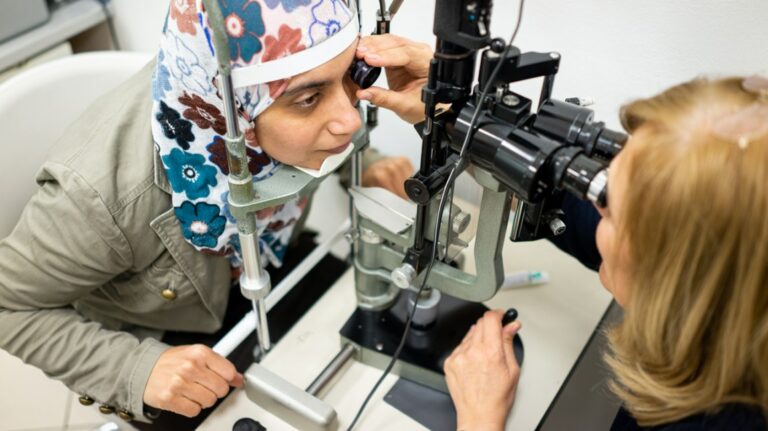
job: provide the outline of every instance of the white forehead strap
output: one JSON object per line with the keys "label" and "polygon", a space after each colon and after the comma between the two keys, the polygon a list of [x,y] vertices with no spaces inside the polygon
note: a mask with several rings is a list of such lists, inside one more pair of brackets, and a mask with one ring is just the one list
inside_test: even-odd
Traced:
{"label": "white forehead strap", "polygon": [[316,45],[293,54],[266,62],[242,67],[233,67],[232,72],[233,88],[247,87],[288,78],[305,72],[320,66],[336,57],[349,47],[359,35],[359,28],[356,15],[349,23],[336,33],[327,39]]}

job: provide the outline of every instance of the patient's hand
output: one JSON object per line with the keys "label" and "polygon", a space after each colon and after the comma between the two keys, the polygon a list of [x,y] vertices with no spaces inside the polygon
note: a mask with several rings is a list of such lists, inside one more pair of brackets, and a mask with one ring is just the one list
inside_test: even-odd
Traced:
{"label": "patient's hand", "polygon": [[363,172],[362,183],[363,187],[381,187],[391,191],[404,199],[408,199],[404,189],[404,183],[414,172],[414,168],[410,161],[407,157],[392,157],[388,158],[384,158],[373,163]]}
{"label": "patient's hand", "polygon": [[462,430],[503,430],[508,413],[513,404],[520,372],[513,350],[513,337],[520,328],[520,322],[513,322],[502,329],[501,322],[503,311],[494,310],[486,313],[469,331],[462,342],[446,361],[444,367],[448,388],[457,411],[457,429]]}
{"label": "patient's hand", "polygon": [[433,54],[431,47],[423,43],[419,43],[391,34],[365,36],[360,41],[355,57],[365,60],[370,66],[384,67],[386,72],[389,90],[378,87],[373,87],[357,91],[357,98],[369,100],[379,106],[392,110],[405,121],[414,124],[424,120],[424,105],[421,100],[421,89],[427,80],[429,69],[429,64]]}
{"label": "patient's hand", "polygon": [[143,399],[145,404],[158,409],[170,411],[189,417],[197,416],[202,409],[213,406],[219,398],[224,397],[229,391],[230,386],[239,387],[243,386],[243,376],[237,371],[232,363],[204,345],[191,345],[170,348],[162,353],[152,370],[144,392]]}

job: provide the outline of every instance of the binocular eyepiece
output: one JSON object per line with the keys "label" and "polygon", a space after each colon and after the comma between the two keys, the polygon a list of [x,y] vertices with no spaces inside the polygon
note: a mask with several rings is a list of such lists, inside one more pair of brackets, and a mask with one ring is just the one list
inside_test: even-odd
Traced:
{"label": "binocular eyepiece", "polygon": [[[484,111],[479,120],[469,152],[473,163],[491,172],[494,177],[520,198],[535,205],[557,190],[565,190],[582,199],[591,201],[600,207],[607,206],[607,165],[623,147],[627,139],[627,134],[606,128],[603,122],[592,122],[593,111],[565,102],[550,99],[543,103],[538,113],[529,116],[517,124],[495,118],[490,111]],[[461,111],[452,129],[452,146],[457,152],[468,130],[475,107],[469,102]]]}
{"label": "binocular eyepiece", "polygon": [[549,99],[542,104],[534,122],[531,127],[543,135],[570,145],[577,145],[582,147],[586,155],[591,157],[596,156],[609,162],[622,149],[627,137],[624,133],[606,128],[604,122],[593,122],[594,114],[592,110],[574,104],[553,99]]}

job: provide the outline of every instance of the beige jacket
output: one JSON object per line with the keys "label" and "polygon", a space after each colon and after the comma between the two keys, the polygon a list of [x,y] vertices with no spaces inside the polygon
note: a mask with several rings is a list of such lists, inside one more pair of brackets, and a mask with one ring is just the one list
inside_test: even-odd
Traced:
{"label": "beige jacket", "polygon": [[[35,178],[40,187],[26,207],[14,232],[0,242],[0,347],[64,383],[74,391],[142,420],[143,392],[150,373],[160,354],[168,347],[155,339],[165,330],[212,332],[220,328],[226,308],[231,274],[227,259],[201,254],[185,241],[171,205],[171,190],[162,165],[155,152],[150,129],[151,96],[150,92],[153,63],[108,95],[100,99],[64,134]],[[169,301],[161,293],[170,288],[176,297]]]}

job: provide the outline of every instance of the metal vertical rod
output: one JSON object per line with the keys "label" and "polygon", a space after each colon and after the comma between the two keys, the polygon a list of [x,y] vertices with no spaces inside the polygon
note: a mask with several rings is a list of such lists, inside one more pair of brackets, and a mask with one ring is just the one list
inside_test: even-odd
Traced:
{"label": "metal vertical rod", "polygon": [[243,273],[240,280],[241,293],[247,298],[251,300],[256,322],[256,331],[258,340],[262,355],[268,352],[271,347],[271,341],[268,326],[266,300],[268,294],[271,289],[271,284],[269,275],[262,266],[261,260],[258,247],[258,233],[245,234],[240,231],[241,248],[243,260]]}
{"label": "metal vertical rod", "polygon": [[266,299],[261,299],[259,300],[252,300],[252,306],[257,320],[256,329],[260,350],[262,354],[264,354],[271,350],[271,342],[267,318],[267,314]]}
{"label": "metal vertical rod", "polygon": [[[352,196],[350,195],[349,200],[350,210],[351,232],[352,237],[351,246],[351,255],[354,262],[359,252],[359,216],[355,207]],[[358,151],[352,155],[351,164],[351,168],[350,185],[353,187],[361,187],[362,171],[362,151]]]}
{"label": "metal vertical rod", "polygon": [[[230,205],[245,205],[251,202],[256,195],[253,184],[253,178],[249,169],[244,137],[239,127],[239,119],[235,102],[236,97],[231,75],[231,59],[229,54],[227,33],[224,27],[224,19],[218,0],[203,0],[212,32],[211,40],[214,46],[218,65],[219,75],[218,79],[227,129],[224,139],[229,169],[228,184]],[[265,299],[271,288],[269,273],[262,267],[259,249],[259,234],[254,213],[237,216],[237,224],[243,261],[243,271],[240,281],[241,294],[251,300],[258,323],[256,327],[262,354],[266,353],[271,345],[268,328]]]}
{"label": "metal vertical rod", "polygon": [[234,89],[231,74],[229,73],[220,76],[220,82],[222,94],[224,96],[230,96],[228,97],[223,97],[224,111],[227,129],[226,134],[229,137],[233,139],[237,138],[240,134],[239,125],[238,123],[234,98]]}

